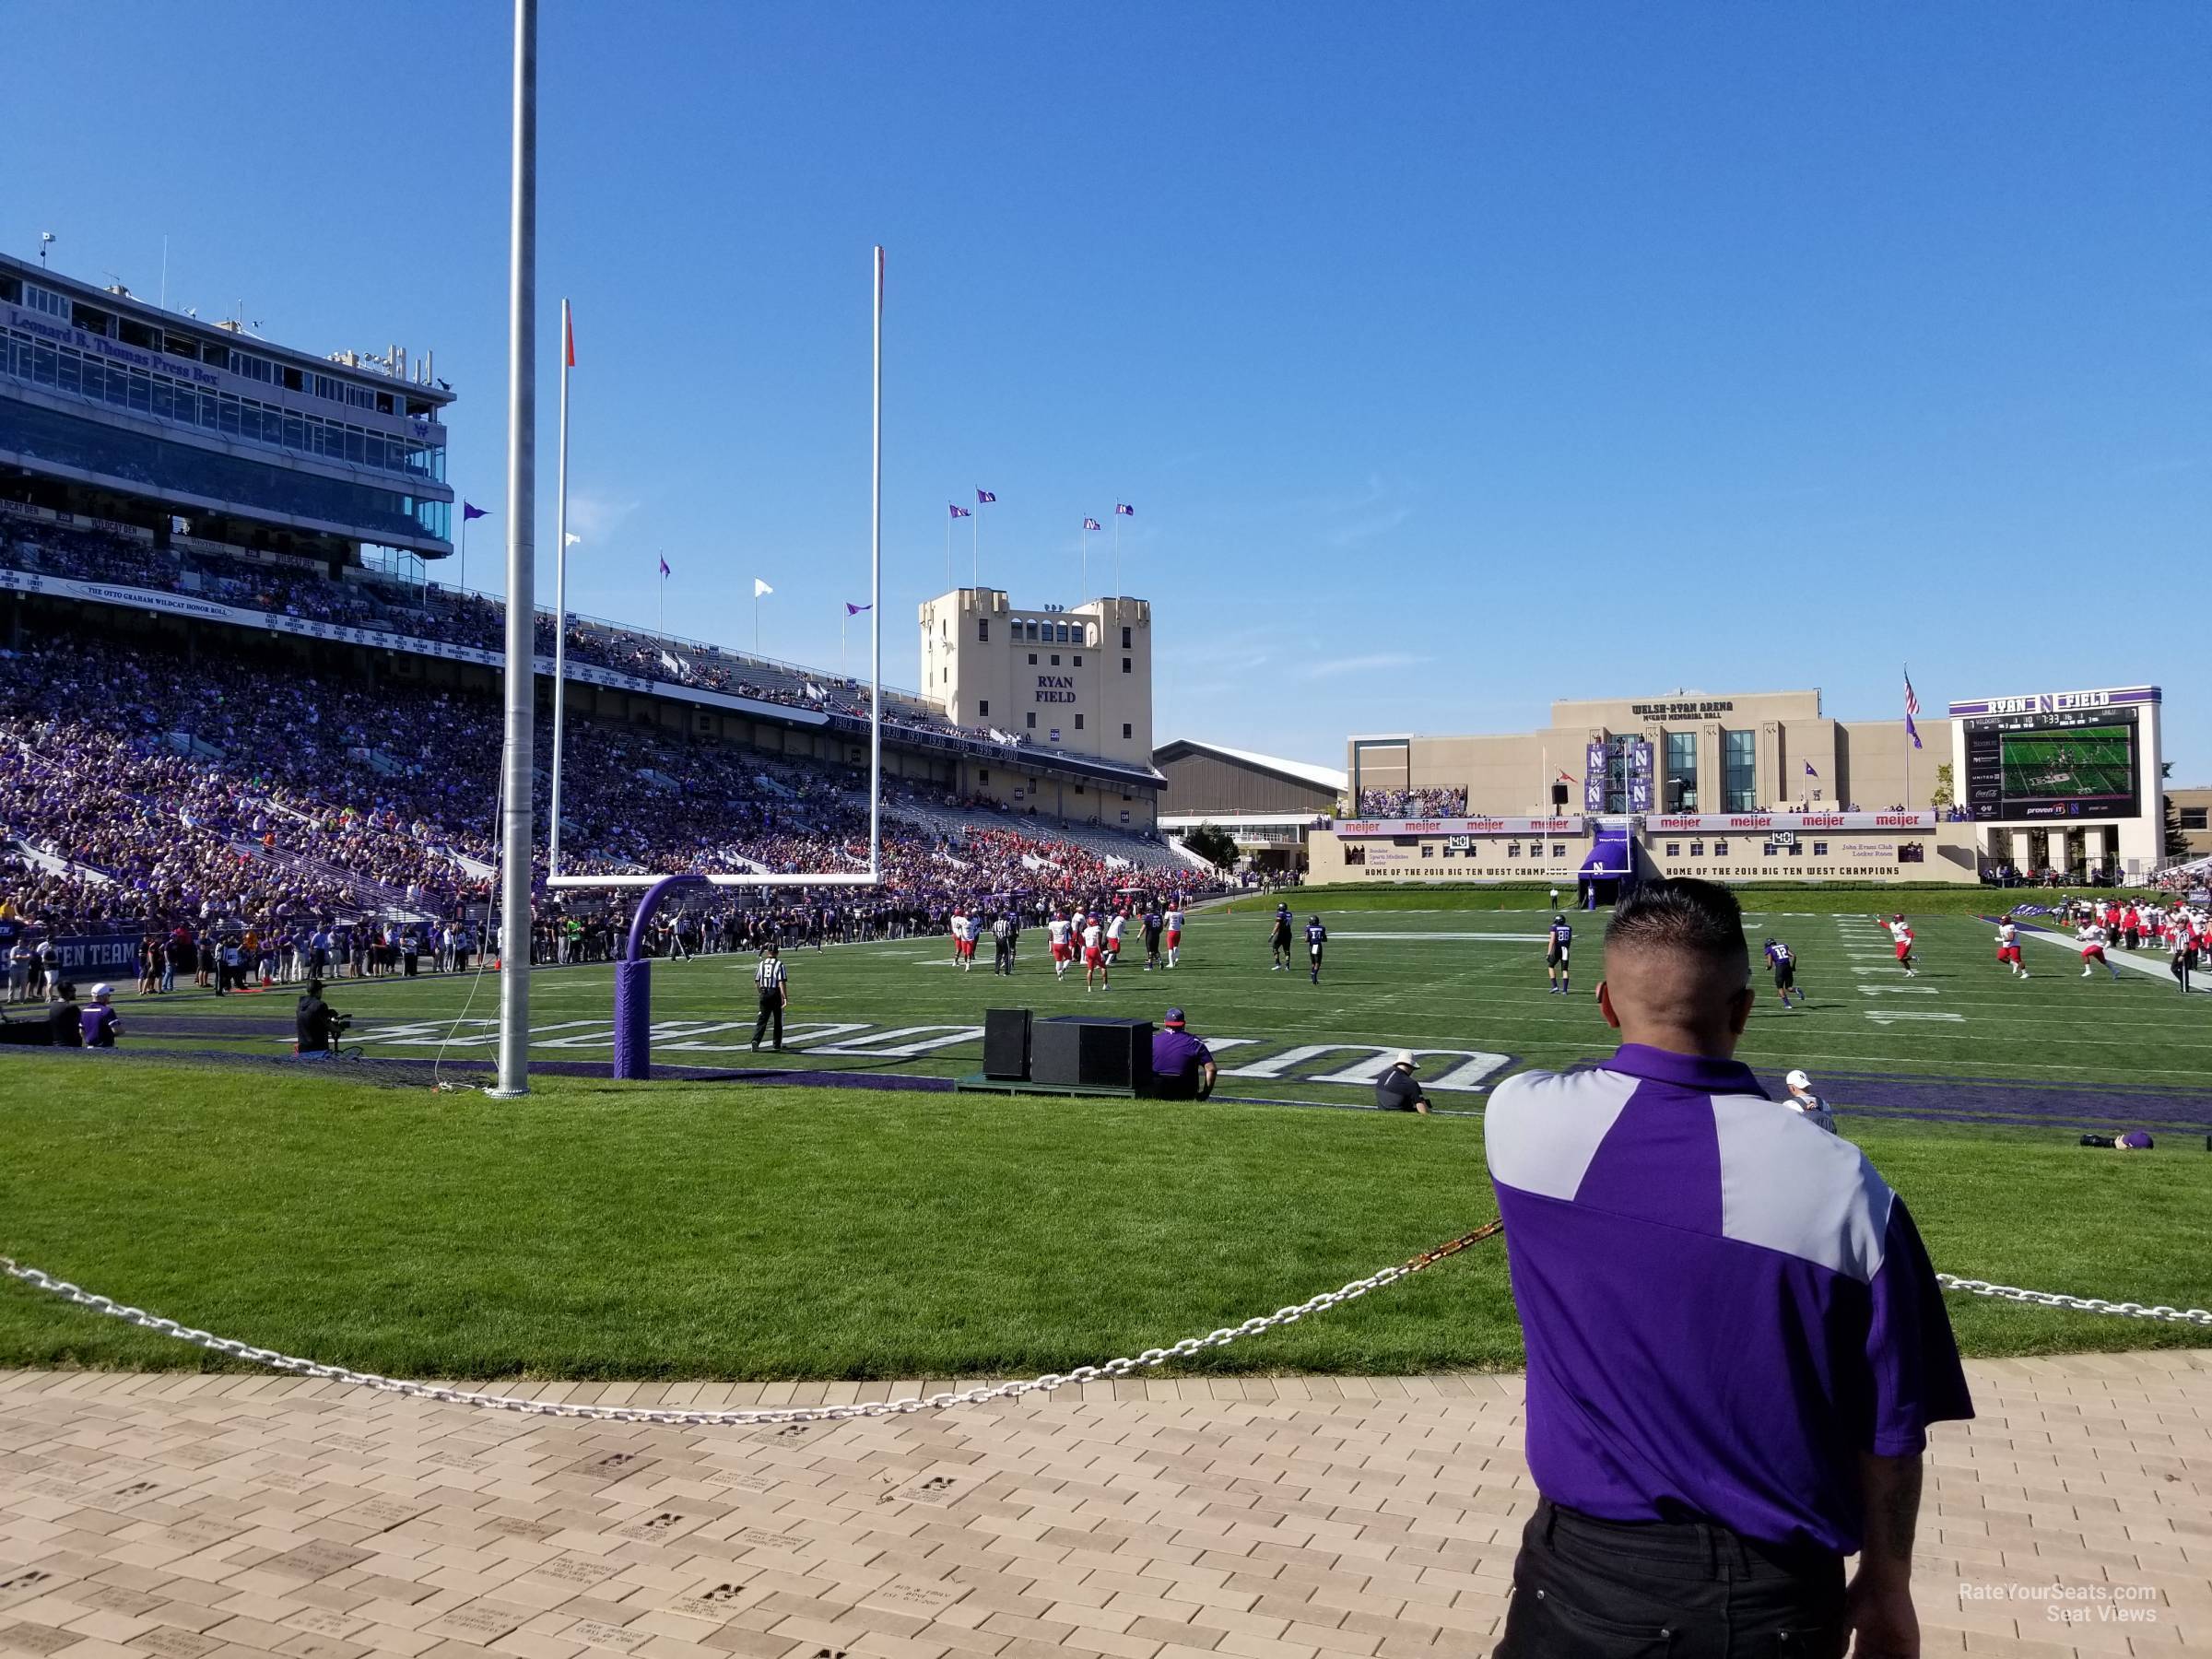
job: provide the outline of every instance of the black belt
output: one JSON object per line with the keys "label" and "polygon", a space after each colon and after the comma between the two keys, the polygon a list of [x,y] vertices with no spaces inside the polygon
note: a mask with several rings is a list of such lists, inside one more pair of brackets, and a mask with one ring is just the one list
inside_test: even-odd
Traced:
{"label": "black belt", "polygon": [[1752,1538],[1717,1521],[1697,1517],[1630,1522],[1604,1519],[1545,1500],[1539,1502],[1535,1522],[1547,1536],[1566,1535],[1622,1555],[1644,1559],[1713,1564],[1725,1558],[1743,1570],[1791,1577],[1832,1571],[1839,1553],[1808,1542],[1783,1545]]}

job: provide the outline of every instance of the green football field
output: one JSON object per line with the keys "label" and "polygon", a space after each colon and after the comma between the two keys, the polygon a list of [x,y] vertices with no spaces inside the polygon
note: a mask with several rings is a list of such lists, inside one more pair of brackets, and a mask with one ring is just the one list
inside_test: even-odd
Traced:
{"label": "green football field", "polygon": [[2001,743],[2004,795],[2008,799],[2126,796],[2133,793],[2132,730],[2125,728],[2092,728],[2044,735],[2006,735]]}
{"label": "green football field", "polygon": [[[662,1081],[608,1082],[610,971],[584,967],[534,975],[535,1057],[547,1065],[524,1101],[482,1095],[497,980],[341,984],[366,1052],[407,1063],[304,1070],[281,1061],[291,994],[124,1002],[129,1055],[0,1053],[0,1252],[195,1324],[314,1358],[396,1372],[465,1376],[947,1378],[1066,1369],[1232,1324],[1372,1272],[1489,1218],[1480,1115],[1488,1088],[1516,1069],[1601,1058],[1611,1045],[1591,1001],[1600,918],[1583,918],[1572,997],[1546,995],[1538,910],[1509,908],[1512,894],[1314,894],[1333,935],[1322,983],[1268,970],[1264,904],[1199,913],[1175,973],[1123,972],[1107,995],[1053,982],[1033,935],[1012,982],[955,971],[941,939],[796,954],[791,1053],[750,1053],[749,958],[655,967]],[[1920,978],[1903,979],[1866,902],[1833,892],[1753,900],[1753,942],[1774,933],[1797,947],[1809,1006],[1785,1016],[1765,997],[1741,1053],[1763,1076],[1803,1065],[1915,1212],[1941,1268],[1970,1277],[2115,1299],[2212,1306],[2209,1005],[2148,972],[2083,980],[2069,945],[2031,942],[2028,982],[2002,974],[1967,895],[1925,896]],[[940,1080],[977,1070],[981,1011],[999,1006],[1155,1017],[1172,1000],[1219,1051],[1223,1099],[1203,1105],[954,1094]],[[1384,1372],[1517,1363],[1520,1337],[1495,1242],[1357,1303],[1206,1357],[1206,1367]],[[0,1363],[196,1364],[194,1350],[0,1286]],[[2002,1354],[2206,1340],[2206,1331],[1950,1299],[1967,1348]],[[1374,1114],[1367,1077],[1400,1045],[1422,1052],[1439,1117]],[[2158,1149],[2126,1156],[2077,1146],[2082,1128],[2153,1127]],[[441,1043],[456,1091],[428,1088]]]}
{"label": "green football field", "polygon": [[[1547,994],[1543,909],[1490,909],[1517,896],[1355,891],[1304,900],[1299,922],[1317,908],[1332,932],[1321,982],[1268,970],[1268,899],[1194,913],[1177,971],[1144,973],[1134,939],[1109,991],[1086,994],[1079,969],[1055,981],[1041,930],[1025,933],[1011,980],[989,972],[987,940],[971,972],[958,970],[942,937],[790,952],[792,998],[784,1056],[751,1053],[753,957],[718,956],[653,966],[654,1058],[672,1066],[957,1077],[980,1069],[982,1016],[992,1006],[1154,1018],[1179,1004],[1221,1060],[1224,1094],[1354,1105],[1371,1098],[1372,1076],[1398,1048],[1417,1050],[1440,1106],[1478,1110],[1483,1091],[1517,1069],[1597,1059],[1612,1046],[1591,994],[1599,973],[1603,916],[1578,916],[1571,996]],[[1806,1006],[1786,1015],[1765,994],[1739,1053],[1763,1072],[1806,1067],[1846,1107],[1874,1077],[1946,1076],[2010,1084],[2136,1084],[2199,1092],[2212,1069],[2212,1000],[2179,996],[2163,971],[2083,981],[2071,942],[2028,943],[2029,982],[2014,981],[1994,963],[1994,925],[1961,909],[1912,914],[1922,949],[1921,976],[1908,981],[1895,969],[1888,939],[1866,912],[1913,900],[1863,896],[1864,911],[1820,912],[1789,896],[1750,898],[1746,923],[1755,949],[1771,935],[1794,947]],[[482,1063],[494,1053],[498,976],[335,982],[329,1000],[357,1018],[349,1037],[372,1056]],[[257,995],[124,999],[124,1018],[134,1042],[267,1054],[289,1049],[291,989]],[[537,971],[532,990],[533,1056],[571,1065],[612,1062],[612,968],[589,966]],[[1994,904],[1997,894],[1926,895],[1932,905]]]}

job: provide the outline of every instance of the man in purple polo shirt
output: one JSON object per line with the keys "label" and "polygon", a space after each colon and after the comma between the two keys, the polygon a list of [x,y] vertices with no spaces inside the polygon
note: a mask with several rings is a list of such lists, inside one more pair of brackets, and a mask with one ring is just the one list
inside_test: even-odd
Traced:
{"label": "man in purple polo shirt", "polygon": [[1171,1100],[1206,1100],[1212,1094],[1218,1073],[1214,1057],[1206,1044],[1187,1032],[1185,1012],[1178,1006],[1167,1009],[1162,1022],[1164,1029],[1153,1037],[1152,1058],[1155,1097]]}
{"label": "man in purple polo shirt", "polygon": [[[1620,903],[1606,931],[1599,1007],[1624,1040],[1610,1062],[1571,1074],[1524,1073],[1498,1087],[1486,1114],[1487,1154],[1503,1217],[1528,1356],[1526,1453],[1541,1502],[1524,1533],[1500,1656],[1666,1653],[1676,1659],[1760,1653],[1841,1654],[1849,1631],[1864,1656],[1918,1653],[1910,1571],[1927,1424],[1973,1415],[1938,1286],[1908,1212],[1854,1147],[1770,1100],[1733,1054],[1755,1000],[1738,904],[1724,888],[1691,878],[1645,882]],[[1860,1565],[1847,1590],[1842,1558],[1855,1552]]]}

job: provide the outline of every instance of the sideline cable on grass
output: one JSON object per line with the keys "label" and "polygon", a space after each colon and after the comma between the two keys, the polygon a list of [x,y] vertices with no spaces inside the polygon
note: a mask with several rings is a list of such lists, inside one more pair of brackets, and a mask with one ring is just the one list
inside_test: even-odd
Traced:
{"label": "sideline cable on grass", "polygon": [[885,1417],[985,1402],[1056,1389],[1068,1383],[1110,1381],[1298,1321],[1405,1278],[1502,1231],[1503,1221],[1496,1219],[1398,1265],[1264,1316],[1097,1366],[928,1397],[835,1406],[730,1410],[670,1410],[576,1404],[488,1394],[326,1365],[209,1334],[121,1303],[0,1254],[0,1272],[72,1303],[219,1354],[303,1376],[441,1402],[536,1415],[670,1426],[752,1426]]}
{"label": "sideline cable on grass", "polygon": [[[751,1426],[889,1417],[1053,1391],[1068,1383],[1110,1381],[1298,1321],[1398,1281],[1503,1231],[1503,1220],[1495,1219],[1407,1261],[1265,1316],[1099,1365],[954,1393],[840,1406],[727,1410],[675,1410],[589,1405],[489,1394],[322,1364],[212,1335],[100,1296],[0,1254],[0,1272],[76,1305],[218,1353],[287,1372],[443,1403],[553,1417],[686,1427]],[[1939,1284],[1959,1292],[2086,1312],[2212,1326],[2212,1311],[2108,1300],[2026,1289],[1937,1273]]]}

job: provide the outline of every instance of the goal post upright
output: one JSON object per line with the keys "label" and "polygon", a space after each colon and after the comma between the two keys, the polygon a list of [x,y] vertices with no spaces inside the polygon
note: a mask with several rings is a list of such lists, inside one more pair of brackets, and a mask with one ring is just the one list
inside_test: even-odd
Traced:
{"label": "goal post upright", "polygon": [[[568,875],[560,871],[558,821],[549,841],[548,889],[646,888],[632,919],[623,959],[616,965],[614,1077],[641,1080],[651,1076],[651,960],[644,952],[648,922],[664,898],[700,888],[872,887],[883,880],[882,813],[882,593],[881,566],[883,323],[885,249],[877,244],[871,254],[872,353],[871,385],[869,788],[867,866],[865,871],[785,872],[760,874],[654,873],[606,875]],[[565,703],[558,649],[554,697],[555,767],[565,737]]]}

